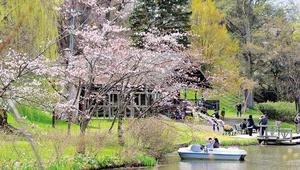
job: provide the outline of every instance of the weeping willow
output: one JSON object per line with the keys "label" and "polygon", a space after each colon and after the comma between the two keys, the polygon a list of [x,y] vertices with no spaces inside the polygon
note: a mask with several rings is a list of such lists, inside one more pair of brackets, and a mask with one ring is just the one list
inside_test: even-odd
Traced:
{"label": "weeping willow", "polygon": [[[18,29],[16,33],[9,42],[10,49],[11,48],[17,49],[20,52],[28,52],[29,48],[31,50],[39,51],[49,45],[50,43],[55,41],[58,35],[57,23],[57,19],[59,12],[57,9],[63,0],[0,0],[0,36],[2,40],[10,34],[16,27],[18,22],[22,16],[26,15],[21,25]],[[55,58],[58,51],[56,43],[43,54],[50,58]],[[26,13],[30,8],[31,8],[30,12]]]}

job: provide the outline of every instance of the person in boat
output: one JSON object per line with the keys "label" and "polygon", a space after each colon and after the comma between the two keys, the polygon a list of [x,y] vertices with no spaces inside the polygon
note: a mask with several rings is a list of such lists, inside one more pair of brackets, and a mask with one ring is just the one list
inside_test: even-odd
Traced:
{"label": "person in boat", "polygon": [[205,149],[205,145],[203,144],[201,144],[200,147],[201,150]]}
{"label": "person in boat", "polygon": [[[211,139],[213,138],[209,138],[208,141],[208,143],[206,143],[206,148],[213,148],[215,142],[216,141]],[[215,140],[215,137],[214,138]]]}
{"label": "person in boat", "polygon": [[220,148],[220,144],[219,143],[218,138],[214,138],[214,143],[213,148]]}

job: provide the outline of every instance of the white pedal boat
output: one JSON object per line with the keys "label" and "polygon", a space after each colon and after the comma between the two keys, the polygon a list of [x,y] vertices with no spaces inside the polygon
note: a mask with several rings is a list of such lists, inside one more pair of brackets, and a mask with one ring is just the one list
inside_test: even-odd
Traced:
{"label": "white pedal boat", "polygon": [[178,152],[180,157],[183,159],[209,159],[228,160],[244,160],[245,156],[246,158],[247,152],[244,150],[243,150],[235,148],[231,148],[227,149],[223,148],[215,148],[201,149],[201,147],[199,144],[195,144],[193,145],[188,146],[190,147],[179,148]]}

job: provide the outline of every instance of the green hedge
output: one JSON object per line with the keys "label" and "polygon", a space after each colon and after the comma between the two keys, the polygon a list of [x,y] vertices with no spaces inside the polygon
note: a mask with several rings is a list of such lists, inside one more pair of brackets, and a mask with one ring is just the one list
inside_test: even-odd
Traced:
{"label": "green hedge", "polygon": [[284,122],[288,122],[293,123],[294,117],[298,114],[296,111],[294,103],[283,102],[279,102],[273,103],[274,102],[270,102],[266,103],[262,103],[258,104],[258,110],[260,110],[262,114],[267,114],[269,119],[272,119]]}

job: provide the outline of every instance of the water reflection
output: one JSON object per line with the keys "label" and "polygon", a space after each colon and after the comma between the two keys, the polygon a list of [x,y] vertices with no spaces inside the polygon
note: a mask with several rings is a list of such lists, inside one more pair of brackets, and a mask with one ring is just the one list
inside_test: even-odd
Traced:
{"label": "water reflection", "polygon": [[300,146],[277,146],[261,146],[239,147],[242,149],[246,150],[248,154],[246,157],[245,161],[228,161],[216,160],[212,161],[200,160],[182,160],[176,155],[169,157],[164,164],[166,165],[154,169],[163,170],[209,170],[213,169],[222,170],[232,170],[236,169],[241,170],[245,169],[250,170],[265,169],[269,170],[276,169],[300,169],[300,163],[299,159],[298,154],[300,155]]}

